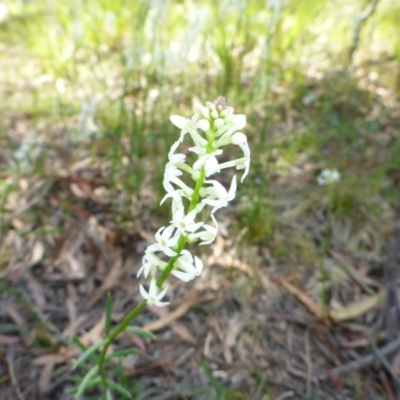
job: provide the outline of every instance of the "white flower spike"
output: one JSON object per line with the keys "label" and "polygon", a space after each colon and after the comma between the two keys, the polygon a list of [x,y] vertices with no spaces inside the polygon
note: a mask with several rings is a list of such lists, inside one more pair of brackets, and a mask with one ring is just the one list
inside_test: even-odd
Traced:
{"label": "white flower spike", "polygon": [[[160,228],[155,236],[156,242],[147,248],[138,275],[150,280],[148,292],[141,284],[139,289],[142,296],[148,303],[161,307],[170,303],[161,301],[167,290],[162,286],[170,274],[186,283],[200,276],[203,269],[203,262],[184,248],[186,244],[198,242],[202,245],[213,243],[218,233],[218,224],[214,214],[219,209],[228,205],[235,197],[237,188],[237,177],[233,175],[229,191],[217,180],[209,180],[208,178],[224,169],[231,168],[244,171],[241,181],[247,176],[250,166],[250,151],[245,133],[239,132],[246,126],[246,117],[241,114],[234,114],[234,109],[226,104],[225,98],[220,98],[214,102],[206,102],[205,106],[198,103],[195,107],[196,112],[191,118],[175,115],[170,116],[171,123],[181,130],[179,138],[172,146],[168,154],[168,161],[165,167],[163,185],[167,193],[160,204],[171,198],[172,219],[169,226]],[[221,163],[219,158],[223,153],[223,146],[238,145],[243,152],[243,157]],[[195,159],[190,165],[187,161],[187,156],[177,150],[187,136],[191,138],[193,145],[189,149]],[[201,212],[210,207],[209,214],[213,224],[209,224],[204,221],[194,222]],[[162,253],[160,258],[154,253]],[[160,287],[156,286],[159,281]]]}

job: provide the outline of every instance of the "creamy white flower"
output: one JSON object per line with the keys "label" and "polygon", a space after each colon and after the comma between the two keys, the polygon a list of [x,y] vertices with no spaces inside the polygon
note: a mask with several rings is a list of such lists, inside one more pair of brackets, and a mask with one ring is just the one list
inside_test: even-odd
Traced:
{"label": "creamy white flower", "polygon": [[220,170],[233,167],[236,167],[236,170],[240,170],[244,168],[245,172],[241,179],[242,183],[249,171],[250,165],[250,159],[246,158],[243,157],[238,159],[229,161],[218,165]]}
{"label": "creamy white flower", "polygon": [[[246,124],[246,116],[241,114],[237,114],[232,116],[226,117],[224,126],[223,124],[218,130],[218,136],[222,136],[227,137],[231,136],[234,133],[242,129],[243,129]],[[228,120],[229,122],[226,121]]]}
{"label": "creamy white flower", "polygon": [[216,157],[218,155],[220,155],[224,152],[220,149],[216,149],[210,153],[207,153],[207,149],[202,147],[192,147],[188,149],[195,153],[199,156],[198,160],[193,164],[193,170],[200,171],[203,166],[205,167],[205,171],[207,177],[217,172],[220,172],[219,167],[219,163]]}
{"label": "creamy white flower", "polygon": [[237,145],[242,149],[245,158],[250,158],[250,150],[248,146],[247,139],[246,135],[245,135],[241,132],[236,132],[236,133],[232,135],[232,144]]}
{"label": "creamy white flower", "polygon": [[327,185],[336,182],[340,180],[340,173],[335,169],[324,169],[320,174],[317,179],[317,183],[320,185]]}
{"label": "creamy white flower", "polygon": [[196,144],[204,147],[207,146],[208,141],[199,134],[197,130],[198,126],[197,122],[200,116],[196,113],[191,119],[187,119],[181,116],[176,115],[170,116],[170,121],[176,126],[181,129],[181,133],[180,140],[182,142],[186,134],[189,133]]}
{"label": "creamy white flower", "polygon": [[173,192],[175,190],[171,183],[170,184],[171,177],[176,176],[180,176],[183,174],[181,170],[176,167],[177,166],[171,163],[167,163],[165,168],[163,182],[164,189],[169,193]]}
{"label": "creamy white flower", "polygon": [[178,168],[184,165],[184,163],[186,156],[183,154],[175,154],[175,152],[180,143],[178,139],[172,146],[169,152],[168,156],[169,162],[166,164],[164,174],[163,185],[165,189],[168,193],[172,192],[174,189],[170,182],[171,176],[180,176],[184,173]]}
{"label": "creamy white flower", "polygon": [[170,118],[171,123],[180,129],[183,130],[187,123],[188,119],[182,116],[176,115],[172,115],[168,118]]}
{"label": "creamy white flower", "polygon": [[137,278],[138,277],[143,273],[144,277],[147,278],[149,274],[153,277],[155,274],[157,270],[163,270],[167,264],[163,261],[158,258],[155,254],[151,252],[147,249],[145,254],[142,260],[142,266],[139,270],[137,274]]}
{"label": "creamy white flower", "polygon": [[181,143],[180,140],[178,140],[172,145],[168,155],[169,162],[170,162],[173,164],[181,163],[185,161],[186,157],[185,155],[181,153],[177,153],[177,155],[175,152],[180,144]]}
{"label": "creamy white flower", "polygon": [[[171,174],[170,176],[166,177],[164,177],[164,188],[166,189],[167,193],[161,201],[160,204],[161,206],[165,201],[165,200],[171,197],[173,198],[177,195],[177,191],[179,191],[179,195],[182,196],[186,197],[190,200],[194,192],[194,190],[186,185],[185,183],[176,176]],[[181,188],[181,189],[176,190],[171,184],[171,182],[175,184]]]}
{"label": "creamy white flower", "polygon": [[173,215],[173,219],[171,222],[172,224],[177,230],[180,234],[185,235],[188,233],[192,233],[198,230],[204,223],[202,222],[195,223],[194,221],[197,214],[196,208],[186,215],[183,207],[177,210]]}
{"label": "creamy white flower", "polygon": [[181,190],[177,190],[172,197],[172,207],[171,205],[172,211],[172,215],[174,215],[180,208],[184,208],[182,197],[184,197],[183,191]]}
{"label": "creamy white flower", "polygon": [[208,120],[210,120],[210,112],[209,108],[203,106],[202,104],[198,103],[194,106],[195,111],[204,118]]}
{"label": "creamy white flower", "polygon": [[236,165],[236,170],[245,169],[245,172],[241,179],[242,183],[249,171],[250,163],[250,150],[247,141],[247,137],[241,132],[235,132],[232,136],[228,136],[224,135],[214,143],[215,148],[221,147],[230,144],[238,145],[242,150],[244,154],[244,159],[241,158],[237,160],[233,160],[219,165],[219,169],[228,168]]}
{"label": "creamy white flower", "polygon": [[181,280],[185,282],[192,280],[196,277],[200,275],[203,269],[203,264],[201,260],[197,256],[193,257],[187,250],[183,250],[180,257],[177,260],[174,265],[174,268],[171,273],[176,277]]}
{"label": "creamy white flower", "polygon": [[204,165],[205,171],[205,173],[207,177],[217,172],[220,172],[219,165],[219,163],[217,159],[214,155],[210,154],[206,154],[204,155],[199,157],[199,159],[194,163],[193,168],[196,170],[200,170]]}
{"label": "creamy white flower", "polygon": [[230,188],[228,193],[225,188],[217,181],[213,180],[204,182],[208,183],[212,183],[213,187],[209,187],[199,193],[202,195],[205,194],[209,196],[200,201],[205,204],[213,206],[211,213],[213,214],[219,209],[228,205],[229,201],[233,200],[235,196],[236,192],[237,185],[236,180],[236,175],[233,176]]}
{"label": "creamy white flower", "polygon": [[155,236],[157,243],[153,244],[148,247],[148,251],[154,252],[155,251],[160,251],[164,252],[167,256],[172,257],[177,254],[172,248],[176,246],[179,240],[179,235],[175,236],[172,235],[175,227],[171,225],[167,227],[163,227],[159,229]]}
{"label": "creamy white flower", "polygon": [[203,230],[199,232],[188,234],[188,241],[191,243],[198,241],[196,240],[201,240],[201,243],[198,245],[207,245],[213,242],[215,239],[217,235],[218,231],[218,225],[216,220],[213,214],[211,214],[211,218],[213,219],[215,226],[210,226],[212,225],[205,224],[201,227],[205,230]]}
{"label": "creamy white flower", "polygon": [[165,295],[167,291],[167,288],[165,288],[160,291],[161,290],[157,287],[156,280],[151,278],[150,285],[148,293],[144,288],[143,285],[140,285],[139,289],[142,296],[147,302],[150,305],[154,305],[160,307],[161,307],[165,306],[169,304],[169,302],[162,302],[160,301]]}
{"label": "creamy white flower", "polygon": [[[244,166],[245,172],[241,179],[242,183],[245,177],[246,177],[249,171],[250,163],[250,150],[247,141],[247,136],[240,132],[236,132],[232,137],[232,143],[239,146],[242,150],[244,154],[245,162]],[[239,169],[243,169],[241,168],[236,168]]]}
{"label": "creamy white flower", "polygon": [[241,183],[242,183],[247,175],[248,175],[250,167],[250,159],[248,158],[245,158],[240,160],[243,160],[243,164],[238,164],[236,165],[236,169],[239,170],[243,169],[245,170],[243,176],[242,174]]}

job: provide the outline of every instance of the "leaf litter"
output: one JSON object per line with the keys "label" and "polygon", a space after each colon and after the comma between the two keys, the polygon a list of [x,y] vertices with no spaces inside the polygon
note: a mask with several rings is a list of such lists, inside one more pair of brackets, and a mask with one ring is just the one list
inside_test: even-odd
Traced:
{"label": "leaf litter", "polygon": [[[393,222],[400,218],[387,203],[383,222],[371,215],[360,224],[343,217],[328,221],[326,201],[299,195],[298,185],[313,185],[309,172],[318,169],[305,157],[299,157],[296,165],[288,163],[278,155],[277,172],[270,183],[278,196],[265,198],[265,206],[274,207],[276,222],[272,240],[246,242],[247,230],[233,238],[234,222],[243,210],[243,204],[238,203],[221,216],[222,232],[204,259],[206,267],[202,276],[193,286],[181,284],[173,279],[169,282],[171,306],[164,309],[150,308],[136,320],[137,325],[157,333],[157,340],[152,343],[126,331],[115,344],[115,349],[137,346],[141,353],[122,360],[126,374],[145,388],[155,388],[156,394],[172,393],[170,398],[185,398],[188,387],[195,389],[210,385],[198,360],[204,360],[215,378],[223,385],[255,399],[260,398],[260,382],[269,387],[273,397],[301,398],[312,394],[325,399],[379,398],[382,389],[389,398],[395,391],[390,375],[399,373],[399,341],[386,326],[399,324],[396,296],[388,298],[388,284],[383,272],[397,265],[393,255],[400,247],[399,230]],[[105,295],[111,291],[114,300],[112,322],[117,323],[139,300],[137,272],[145,245],[153,240],[155,229],[159,224],[147,202],[154,203],[157,196],[147,187],[137,194],[139,200],[132,201],[130,220],[122,231],[112,211],[120,192],[111,200],[107,187],[109,166],[91,157],[82,157],[82,161],[70,165],[60,160],[44,179],[22,180],[4,208],[0,255],[1,263],[1,327],[0,342],[3,347],[1,373],[9,378],[0,388],[1,398],[32,398],[67,399],[72,365],[81,352],[71,341],[76,335],[85,346],[103,340]],[[328,222],[332,233],[321,267],[312,257],[312,250],[320,249]],[[283,257],[275,247],[284,249],[291,246],[294,250]],[[383,362],[379,356],[391,358],[388,366],[375,368]],[[382,245],[382,237],[393,244],[390,251]],[[361,388],[354,383],[360,379],[365,383]],[[371,346],[370,332],[376,346]]]}

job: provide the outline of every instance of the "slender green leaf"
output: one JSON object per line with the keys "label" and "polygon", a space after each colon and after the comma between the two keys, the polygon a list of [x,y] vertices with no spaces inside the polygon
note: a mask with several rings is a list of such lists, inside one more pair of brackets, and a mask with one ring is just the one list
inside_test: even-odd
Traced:
{"label": "slender green leaf", "polygon": [[86,389],[86,388],[89,384],[91,380],[98,371],[98,366],[96,365],[90,369],[83,379],[78,388],[77,395],[78,396],[82,395]]}
{"label": "slender green leaf", "polygon": [[144,400],[148,398],[148,396],[150,396],[154,391],[154,389],[149,389],[145,391],[143,391],[138,395],[135,397],[135,400]]}
{"label": "slender green leaf", "polygon": [[106,304],[105,323],[105,332],[106,336],[109,336],[111,324],[112,306],[112,297],[110,292],[107,293]]}
{"label": "slender green leaf", "polygon": [[223,389],[213,375],[211,370],[208,366],[204,361],[200,360],[199,362],[202,367],[204,371],[215,391],[217,395],[217,398],[220,399],[223,393]]}
{"label": "slender green leaf", "polygon": [[128,349],[118,350],[108,355],[106,359],[108,360],[112,358],[121,357],[126,356],[132,354],[139,354],[141,353],[140,350],[139,350],[135,348],[131,348],[133,349]]}
{"label": "slender green leaf", "polygon": [[[76,345],[78,347],[82,350],[83,353],[85,351],[89,348],[83,344],[77,336],[74,336],[73,341]],[[94,362],[92,363],[97,364],[97,357],[93,354],[92,354],[88,357]],[[90,369],[88,368],[85,370],[87,371]],[[81,368],[84,368],[82,365]]]}
{"label": "slender green leaf", "polygon": [[148,338],[154,340],[156,339],[156,336],[151,332],[145,330],[138,327],[130,326],[129,325],[126,329],[127,331],[136,335]]}
{"label": "slender green leaf", "polygon": [[111,388],[112,388],[122,395],[130,399],[133,398],[132,394],[126,389],[121,385],[111,380],[107,379],[107,382]]}
{"label": "slender green leaf", "polygon": [[130,392],[136,400],[137,398],[138,392],[132,380],[125,376],[124,371],[123,364],[122,366],[121,358],[118,358],[118,370],[117,375],[119,379],[118,382]]}
{"label": "slender green leaf", "polygon": [[83,351],[85,351],[87,348],[88,347],[84,345],[76,335],[75,335],[73,339],[74,343]]}
{"label": "slender green leaf", "polygon": [[[100,376],[99,376],[92,378],[86,385],[85,391],[86,390],[87,391],[97,386],[100,386],[101,384],[101,380]],[[79,388],[75,387],[68,390],[67,389],[67,394],[72,394],[76,395],[78,391]],[[82,378],[78,378],[80,379],[75,382],[79,385],[82,380]]]}
{"label": "slender green leaf", "polygon": [[105,393],[105,399],[108,400],[113,400],[112,393],[111,395],[111,390],[108,388]]}
{"label": "slender green leaf", "polygon": [[73,369],[77,368],[80,364],[93,354],[96,350],[103,346],[107,341],[107,339],[105,339],[100,342],[95,344],[90,347],[87,348],[81,355],[76,362],[73,367]]}

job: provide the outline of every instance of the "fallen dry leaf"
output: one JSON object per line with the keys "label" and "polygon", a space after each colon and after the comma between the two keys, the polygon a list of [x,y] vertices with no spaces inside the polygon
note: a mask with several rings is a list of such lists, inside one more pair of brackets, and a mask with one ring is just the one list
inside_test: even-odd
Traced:
{"label": "fallen dry leaf", "polygon": [[342,321],[355,318],[360,316],[371,310],[380,304],[383,304],[385,297],[383,293],[379,293],[373,296],[368,296],[357,302],[352,303],[345,307],[336,310],[332,310],[328,313],[332,319],[336,321]]}
{"label": "fallen dry leaf", "polygon": [[20,338],[15,336],[1,335],[0,336],[0,344],[5,346],[8,345],[14,345],[20,342]]}
{"label": "fallen dry leaf", "polygon": [[40,393],[44,393],[48,387],[51,381],[51,380],[55,365],[53,362],[48,362],[50,363],[45,364],[40,374],[38,385]]}
{"label": "fallen dry leaf", "polygon": [[30,291],[31,294],[34,302],[36,306],[40,309],[44,309],[47,305],[46,299],[43,290],[42,286],[38,283],[34,277],[28,272],[25,276],[26,276],[27,282],[27,286]]}
{"label": "fallen dry leaf", "polygon": [[232,349],[236,342],[236,339],[246,324],[247,320],[241,317],[237,315],[230,320],[227,328],[227,332],[223,344],[223,353],[225,360],[228,364],[231,364],[233,360],[231,349]]}
{"label": "fallen dry leaf", "polygon": [[[189,293],[189,294],[186,298],[182,300],[181,304],[174,310],[163,315],[160,319],[150,323],[144,326],[143,329],[151,331],[156,331],[161,329],[183,315],[197,302],[204,302],[209,301],[215,299],[215,294],[210,294],[200,298],[198,292],[194,291]],[[149,307],[150,310],[158,315],[164,312],[162,308],[154,307]]]}
{"label": "fallen dry leaf", "polygon": [[318,317],[322,317],[323,315],[322,309],[319,306],[319,305],[312,301],[312,299],[305,293],[290,283],[286,280],[286,279],[282,278],[277,281],[287,290],[292,294],[298,298],[312,313]]}
{"label": "fallen dry leaf", "polygon": [[42,242],[38,241],[36,241],[33,247],[32,254],[30,262],[31,267],[41,261],[45,253],[45,248]]}
{"label": "fallen dry leaf", "polygon": [[24,318],[22,316],[18,311],[16,307],[12,304],[5,304],[3,305],[2,306],[2,310],[6,312],[9,316],[12,321],[21,329],[21,336],[23,340],[24,344],[29,346],[31,343],[31,339],[28,332],[29,332],[28,325]]}
{"label": "fallen dry leaf", "polygon": [[46,365],[50,363],[58,364],[65,363],[82,352],[78,347],[69,347],[67,348],[63,347],[56,353],[49,354],[43,355],[35,358],[30,362],[34,365]]}

